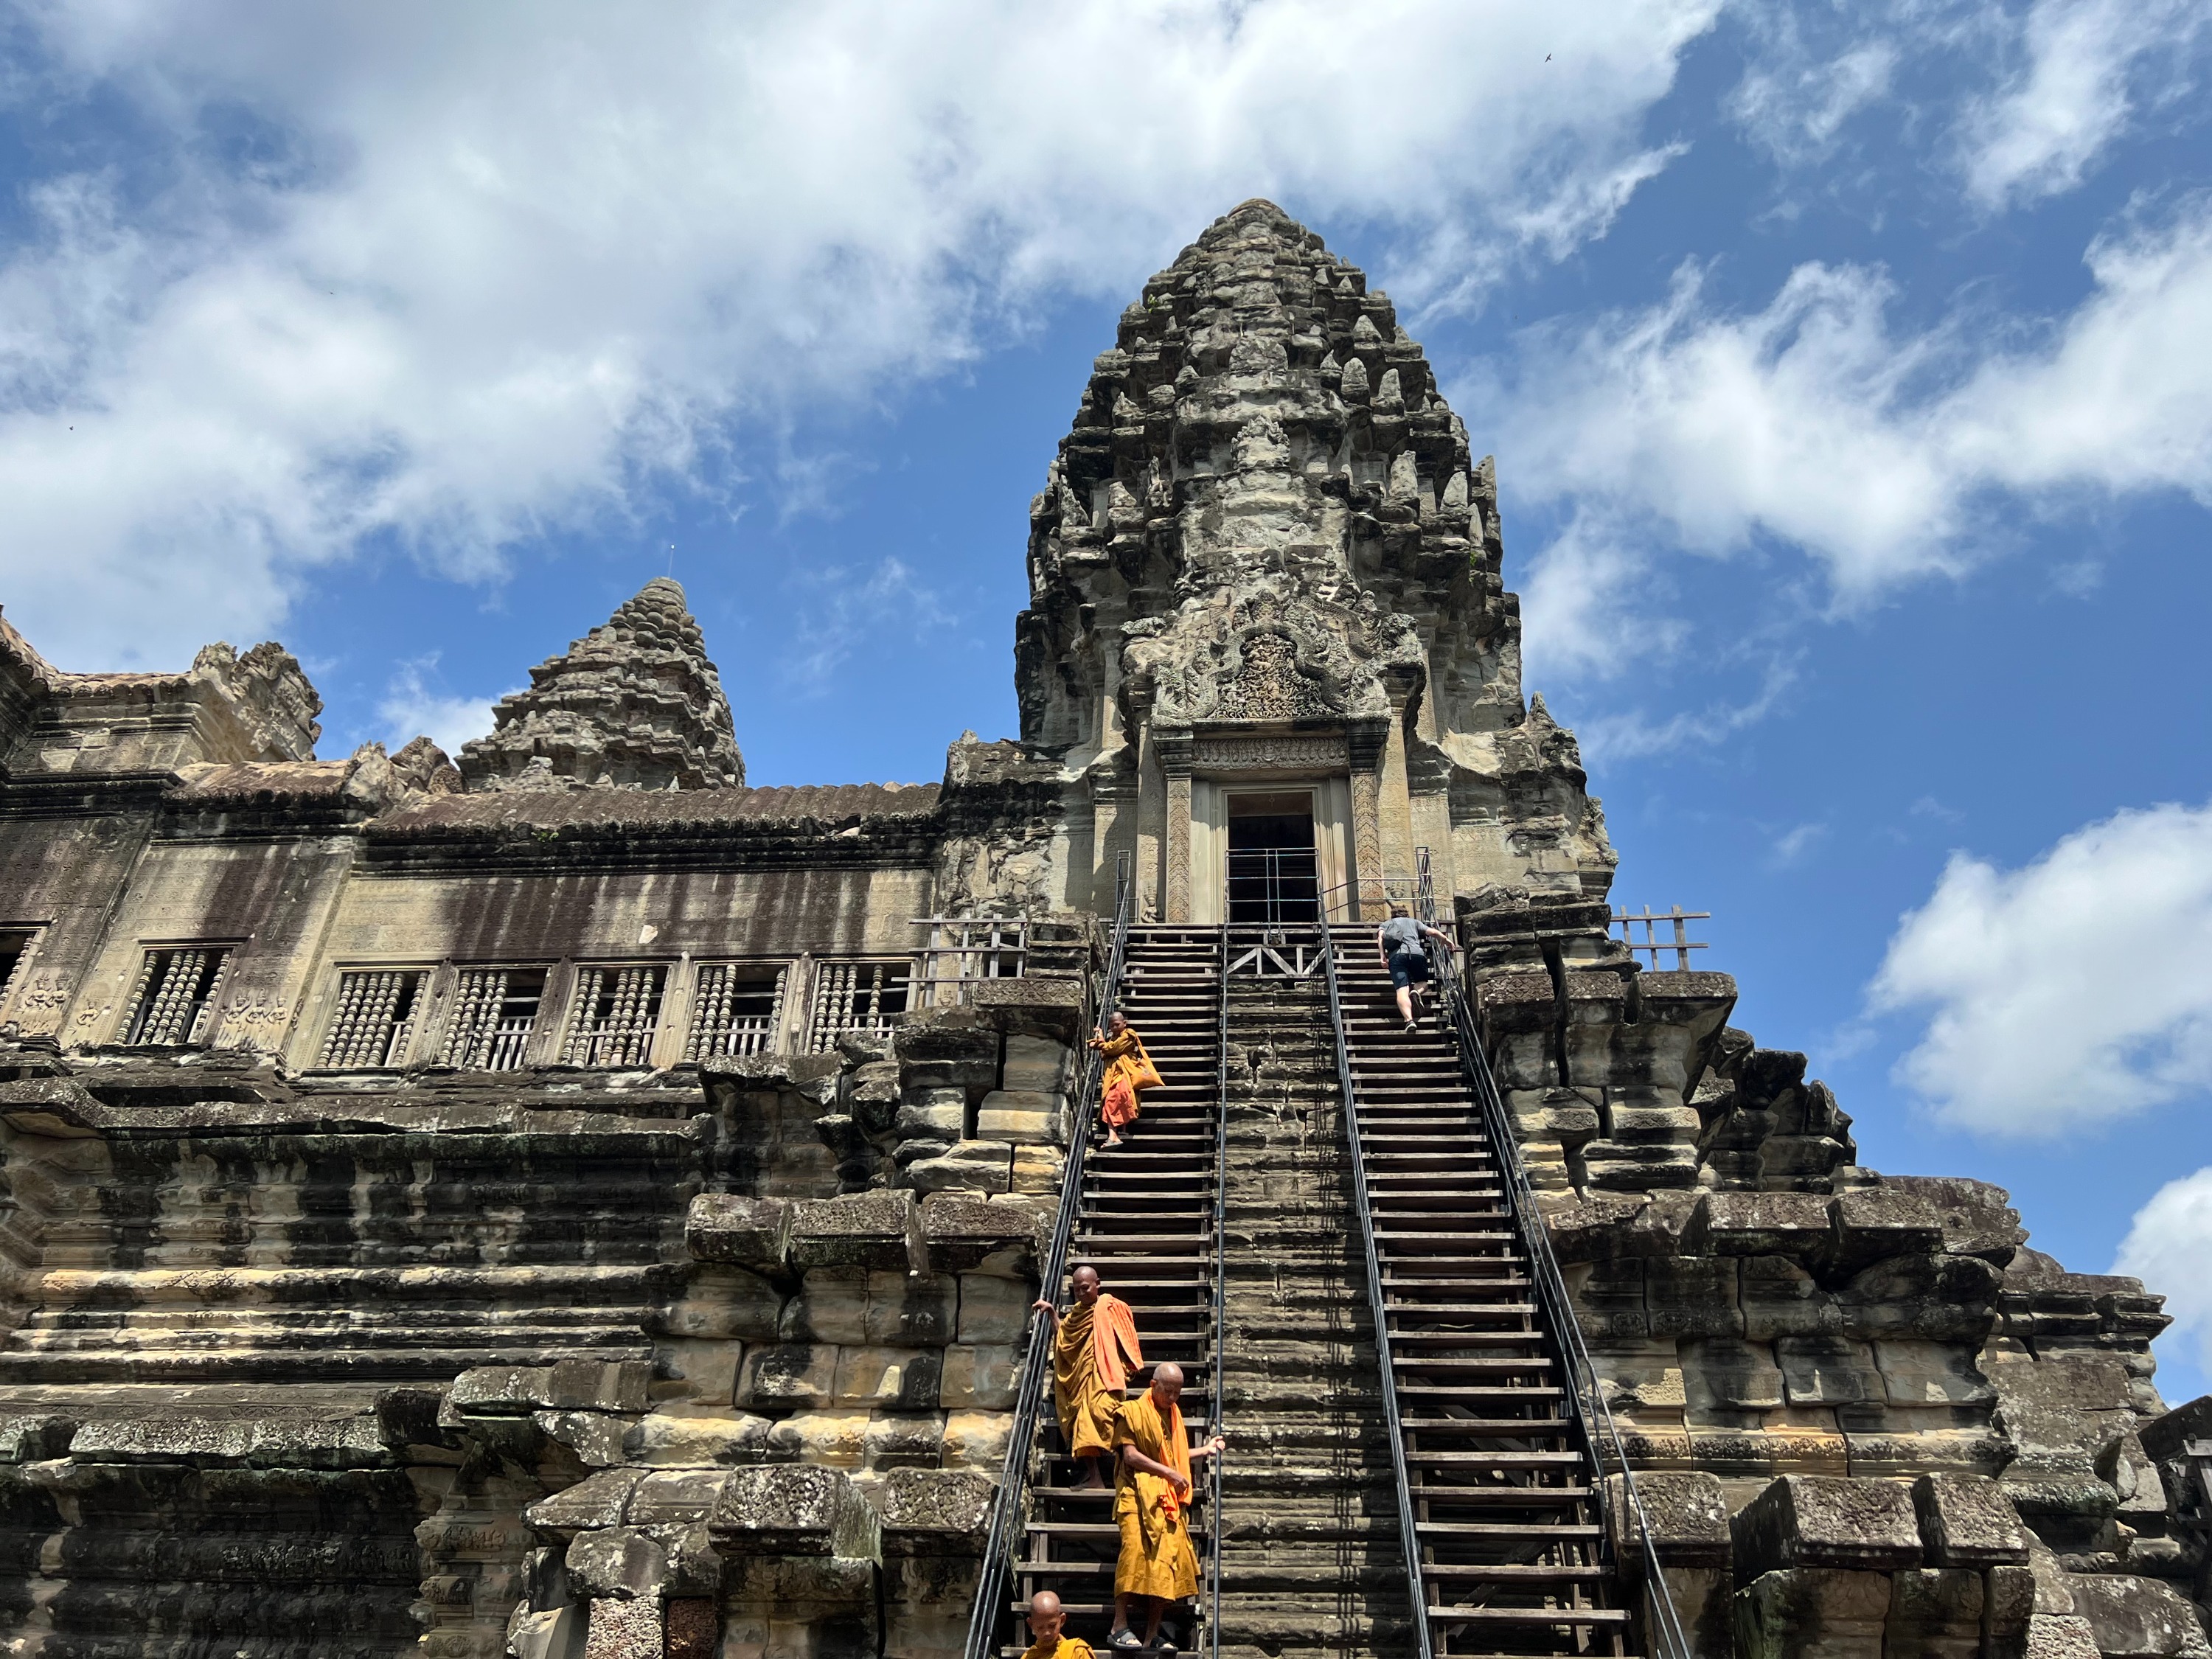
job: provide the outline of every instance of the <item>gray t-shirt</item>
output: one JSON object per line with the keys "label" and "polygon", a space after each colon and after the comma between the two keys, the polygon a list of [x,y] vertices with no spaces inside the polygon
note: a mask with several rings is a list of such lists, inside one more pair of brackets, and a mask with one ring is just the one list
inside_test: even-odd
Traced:
{"label": "gray t-shirt", "polygon": [[1383,923],[1381,930],[1387,951],[1393,956],[1421,951],[1423,948],[1421,924],[1415,919],[1408,917],[1395,917]]}

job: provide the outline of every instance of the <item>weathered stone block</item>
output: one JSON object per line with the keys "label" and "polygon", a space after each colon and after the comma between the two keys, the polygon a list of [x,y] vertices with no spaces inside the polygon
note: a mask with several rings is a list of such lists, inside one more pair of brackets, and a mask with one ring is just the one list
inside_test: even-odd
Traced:
{"label": "weathered stone block", "polygon": [[921,1216],[929,1266],[935,1271],[965,1274],[980,1272],[1034,1282],[1041,1223],[1037,1215],[1010,1204],[988,1202],[961,1194],[939,1192],[922,1200]]}
{"label": "weathered stone block", "polygon": [[653,1365],[645,1361],[606,1363],[581,1359],[566,1359],[551,1366],[546,1405],[556,1410],[586,1410],[627,1413],[643,1412],[647,1407]]}
{"label": "weathered stone block", "polygon": [[1012,1146],[1005,1140],[976,1140],[959,1141],[943,1158],[917,1160],[907,1167],[907,1178],[917,1192],[959,1191],[986,1194],[1010,1191]]}
{"label": "weathered stone block", "polygon": [[963,1343],[944,1349],[939,1399],[947,1410],[1011,1410],[1015,1403],[1018,1364],[1015,1348],[1011,1345],[971,1345]]}
{"label": "weathered stone block", "polygon": [[933,1349],[866,1346],[845,1346],[839,1349],[832,1396],[836,1404],[919,1412],[938,1407],[944,1351]]}
{"label": "weathered stone block", "polygon": [[940,1346],[952,1340],[958,1305],[958,1280],[945,1272],[920,1273],[878,1271],[867,1275],[867,1298],[862,1340],[868,1343],[907,1346]]}
{"label": "weathered stone block", "polygon": [[1741,1585],[1772,1571],[1804,1567],[1878,1571],[1919,1565],[1923,1547],[1911,1493],[1899,1483],[1792,1475],[1777,1480],[1733,1518],[1737,1581]]}
{"label": "weathered stone block", "polygon": [[1854,1266],[1895,1255],[1935,1254],[1943,1249],[1944,1237],[1943,1212],[1921,1194],[1887,1186],[1855,1188],[1838,1194],[1831,1204],[1834,1257],[1840,1265]]}
{"label": "weathered stone block", "polygon": [[1893,1655],[1911,1654],[1917,1659],[1981,1659],[1984,1616],[1984,1579],[1979,1571],[1958,1569],[1918,1569],[1898,1571],[1893,1577],[1891,1601],[1885,1629],[1885,1649]]}
{"label": "weathered stone block", "polygon": [[1034,1287],[1026,1281],[970,1272],[958,1276],[958,1311],[955,1337],[962,1344],[1012,1344],[1020,1338],[1031,1322]]}
{"label": "weathered stone block", "polygon": [[945,1421],[944,1468],[982,1472],[995,1482],[1004,1467],[1012,1419],[1006,1410],[949,1411]]}
{"label": "weathered stone block", "polygon": [[1760,1412],[1778,1409],[1784,1404],[1783,1376],[1768,1348],[1729,1337],[1683,1341],[1680,1352],[1686,1401],[1694,1420],[1711,1421],[1716,1413]]}
{"label": "weathered stone block", "polygon": [[584,1659],[665,1659],[665,1635],[662,1624],[662,1603],[657,1596],[592,1601],[589,1602]]}
{"label": "weathered stone block", "polygon": [[875,1514],[843,1472],[802,1465],[783,1465],[738,1471],[726,1478],[708,1522],[715,1549],[727,1557],[826,1556],[866,1560],[877,1555],[878,1534]]}
{"label": "weathered stone block", "polygon": [[524,1517],[534,1529],[565,1540],[585,1529],[617,1527],[624,1522],[629,1497],[645,1476],[635,1469],[612,1468],[601,1470],[529,1507]]}
{"label": "weathered stone block", "polygon": [[665,1645],[664,1659],[716,1659],[720,1634],[719,1609],[711,1597],[684,1597],[668,1600],[664,1609]]}
{"label": "weathered stone block", "polygon": [[785,1298],[781,1291],[758,1273],[733,1267],[699,1267],[693,1271],[682,1299],[662,1307],[657,1315],[662,1328],[671,1337],[744,1341],[773,1340],[776,1334]]}
{"label": "weathered stone block", "polygon": [[945,1417],[942,1413],[878,1412],[870,1413],[863,1440],[863,1463],[869,1469],[937,1468],[942,1457]]}
{"label": "weathered stone block", "polygon": [[677,1415],[656,1412],[632,1423],[623,1434],[620,1453],[624,1462],[657,1468],[737,1467],[757,1464],[770,1458],[771,1419],[751,1413],[696,1413]]}
{"label": "weathered stone block", "polygon": [[1834,1301],[1802,1265],[1779,1255],[1743,1257],[1740,1267],[1739,1297],[1745,1320],[1745,1336],[1753,1340],[1771,1341],[1781,1336],[1810,1335],[1840,1332],[1843,1319]]}
{"label": "weathered stone block", "polygon": [[867,1432],[872,1414],[866,1410],[803,1411],[774,1424],[766,1440],[774,1461],[801,1462],[826,1468],[858,1470],[866,1465]]}
{"label": "weathered stone block", "polygon": [[641,1480],[632,1494],[627,1518],[632,1525],[647,1527],[688,1527],[708,1518],[726,1474],[721,1470],[672,1470],[649,1474]]}
{"label": "weathered stone block", "polygon": [[1996,1391],[1974,1366],[1972,1352],[1957,1345],[1889,1339],[1874,1343],[1875,1362],[1881,1377],[1885,1398],[1893,1405],[1972,1407],[1995,1404]]}
{"label": "weathered stone block", "polygon": [[2096,1639],[2087,1620],[2077,1616],[2035,1613],[2029,1618],[2024,1659],[2101,1659]]}
{"label": "weathered stone block", "polygon": [[1824,1255],[1831,1237],[1829,1200],[1821,1194],[1790,1192],[1756,1193],[1708,1193],[1699,1199],[1700,1216],[1693,1225],[1707,1249],[1716,1255],[1759,1257],[1785,1256],[1800,1262]]}
{"label": "weathered stone block", "polygon": [[524,1415],[550,1404],[550,1369],[541,1367],[479,1367],[463,1371],[454,1380],[448,1398],[453,1409],[468,1415]]}
{"label": "weathered stone block", "polygon": [[918,1264],[911,1260],[910,1244],[918,1238],[913,1195],[904,1192],[870,1192],[822,1200],[799,1200],[793,1204],[790,1254],[791,1266],[802,1272],[818,1267],[850,1267],[902,1270]]}
{"label": "weathered stone block", "polygon": [[885,1559],[943,1556],[980,1557],[988,1539],[994,1485],[991,1479],[977,1473],[943,1469],[903,1468],[894,1470],[884,1482],[878,1502],[883,1550]]}
{"label": "weathered stone block", "polygon": [[1048,1037],[1015,1035],[1006,1038],[1001,1077],[1002,1087],[1008,1091],[1024,1091],[1053,1094],[1066,1092],[1073,1079],[1073,1049]]}
{"label": "weathered stone block", "polygon": [[1882,1659],[1884,1631],[1892,1594],[1890,1577],[1881,1572],[1805,1568],[1768,1571],[1738,1590],[1735,1600],[1737,1659]]}
{"label": "weathered stone block", "polygon": [[730,1263],[768,1274],[782,1272],[786,1266],[793,1215],[792,1204],[787,1200],[748,1198],[727,1194],[700,1194],[693,1197],[686,1214],[685,1239],[688,1250],[696,1260]]}
{"label": "weathered stone block", "polygon": [[1015,1146],[1011,1169],[1011,1191],[1018,1194],[1054,1195],[1060,1190],[1066,1164],[1065,1156],[1057,1146]]}
{"label": "weathered stone block", "polygon": [[2012,1506],[1995,1480],[1983,1476],[1943,1473],[1923,1475],[1913,1483],[1912,1496],[1920,1531],[1930,1565],[1941,1567],[1977,1567],[2023,1564],[2028,1559],[2027,1538]]}
{"label": "weathered stone block", "polygon": [[1886,1397],[1881,1376],[1873,1363],[1872,1350],[1868,1345],[1820,1337],[1780,1337],[1773,1344],[1776,1360],[1782,1371],[1787,1401],[1793,1407],[1835,1406],[1881,1401]]}
{"label": "weathered stone block", "polygon": [[895,1120],[895,1133],[903,1139],[940,1139],[949,1143],[959,1140],[966,1132],[967,1108],[959,1091],[931,1091],[932,1095],[945,1094],[956,1097],[949,1103],[922,1106],[908,1104],[901,1108]]}
{"label": "weathered stone block", "polygon": [[[1636,1478],[1636,1496],[1661,1565],[1705,1568],[1731,1566],[1733,1559],[1733,1537],[1725,1489],[1718,1475],[1700,1472],[1652,1472]],[[1647,1568],[1645,1539],[1626,1498],[1621,1476],[1607,1477],[1613,1498],[1607,1508],[1613,1549],[1619,1559],[1639,1573]]]}
{"label": "weathered stone block", "polygon": [[1003,1140],[1013,1145],[1060,1146],[1067,1139],[1064,1097],[1055,1093],[1003,1090],[987,1094],[978,1109],[975,1132],[980,1139]]}
{"label": "weathered stone block", "polygon": [[1742,1316],[1736,1304],[1737,1267],[1734,1260],[1692,1257],[1654,1259],[1646,1265],[1645,1300],[1651,1335],[1740,1337],[1743,1328]]}
{"label": "weathered stone block", "polygon": [[657,1598],[666,1573],[666,1553],[658,1540],[637,1528],[624,1526],[583,1531],[572,1539],[564,1561],[572,1586],[592,1598],[629,1599],[643,1596]]}
{"label": "weathered stone block", "polygon": [[2199,1659],[2211,1652],[2197,1615],[2187,1600],[2162,1580],[2147,1577],[2102,1574],[2078,1576],[2071,1584],[2075,1615],[2087,1621],[2099,1651],[2107,1659]]}
{"label": "weathered stone block", "polygon": [[781,1407],[828,1406],[836,1399],[835,1386],[840,1349],[834,1346],[777,1343],[747,1348],[736,1390],[736,1403],[741,1406]]}

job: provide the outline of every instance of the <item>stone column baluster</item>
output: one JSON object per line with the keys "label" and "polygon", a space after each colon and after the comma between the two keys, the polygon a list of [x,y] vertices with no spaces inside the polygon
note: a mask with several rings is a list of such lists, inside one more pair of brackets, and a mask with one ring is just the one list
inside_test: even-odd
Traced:
{"label": "stone column baluster", "polygon": [[1127,709],[1136,741],[1136,819],[1134,840],[1133,878],[1137,892],[1136,912],[1139,920],[1156,919],[1160,914],[1164,896],[1160,856],[1164,804],[1164,784],[1152,726],[1153,684],[1149,676],[1132,677],[1127,684]]}

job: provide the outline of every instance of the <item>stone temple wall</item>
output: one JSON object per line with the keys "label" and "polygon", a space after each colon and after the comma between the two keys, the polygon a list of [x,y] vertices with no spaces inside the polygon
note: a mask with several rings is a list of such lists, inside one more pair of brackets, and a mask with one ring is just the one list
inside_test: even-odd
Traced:
{"label": "stone temple wall", "polygon": [[[1703,1656],[2159,1656],[2205,1653],[2208,1401],[2166,1409],[2149,1349],[2166,1317],[2135,1280],[2072,1274],[2033,1249],[1999,1188],[1865,1169],[1832,1092],[1730,1024],[1736,988],[1725,974],[1639,972],[1606,925],[1615,855],[1571,737],[1523,691],[1494,484],[1384,295],[1270,204],[1248,202],[1205,232],[1125,314],[1031,514],[1030,605],[1016,627],[1020,739],[955,741],[939,782],[747,787],[735,720],[679,587],[660,579],[532,674],[455,763],[427,741],[317,760],[319,699],[281,647],[210,647],[179,675],[64,674],[0,620],[0,1650],[10,1655],[739,1659],[951,1654],[963,1635],[1045,1219],[1055,1206],[1114,878],[1126,860],[1145,915],[1201,923],[1224,908],[1220,840],[1237,792],[1306,792],[1343,844],[1330,913],[1350,921],[1420,890],[1457,928],[1494,1068],[1654,1522],[1657,1560],[1620,1539],[1624,1569],[1672,1592]],[[940,1001],[923,986],[931,917],[1019,924],[1020,954]]]}

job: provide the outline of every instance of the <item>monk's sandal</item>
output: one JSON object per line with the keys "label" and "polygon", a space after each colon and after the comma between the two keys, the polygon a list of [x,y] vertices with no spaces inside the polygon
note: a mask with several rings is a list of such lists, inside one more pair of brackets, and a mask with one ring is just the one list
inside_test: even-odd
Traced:
{"label": "monk's sandal", "polygon": [[1138,1651],[1145,1650],[1146,1644],[1136,1636],[1132,1629],[1125,1627],[1109,1633],[1108,1644],[1110,1649],[1119,1651]]}

